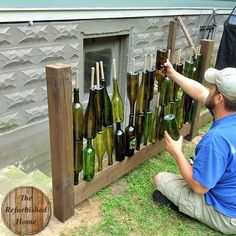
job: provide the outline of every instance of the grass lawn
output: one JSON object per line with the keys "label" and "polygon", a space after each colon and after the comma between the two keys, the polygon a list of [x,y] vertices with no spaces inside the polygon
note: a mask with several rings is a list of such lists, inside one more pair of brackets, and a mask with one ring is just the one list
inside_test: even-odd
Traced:
{"label": "grass lawn", "polygon": [[[151,196],[155,188],[152,179],[155,174],[162,171],[167,171],[177,173],[179,172],[174,160],[165,150],[159,154],[154,156],[128,175],[120,179],[115,183],[99,192],[93,198],[101,202],[101,211],[102,213],[100,223],[89,227],[82,226],[75,228],[71,234],[72,236],[83,235],[117,235],[121,236],[130,235],[153,235],[174,236],[179,235],[183,236],[216,235],[224,235],[215,231],[201,223],[182,214],[174,211],[167,207],[154,204]],[[187,157],[193,156],[194,152],[195,144],[186,142],[184,144],[184,152]],[[204,134],[211,124],[208,125],[199,130],[200,134]]]}

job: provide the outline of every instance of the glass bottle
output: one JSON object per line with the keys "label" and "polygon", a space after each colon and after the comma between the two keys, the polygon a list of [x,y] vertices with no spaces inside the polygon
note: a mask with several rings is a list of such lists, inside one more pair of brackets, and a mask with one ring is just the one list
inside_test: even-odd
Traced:
{"label": "glass bottle", "polygon": [[166,50],[164,49],[160,49],[162,50],[157,50],[156,57],[156,79],[158,83],[158,90],[160,93],[161,83],[164,76],[164,64],[166,61]]}
{"label": "glass bottle", "polygon": [[134,108],[137,97],[138,86],[138,82],[139,78],[138,77],[138,73],[135,73],[134,65],[135,61],[135,59],[133,59],[132,64],[132,69],[131,73],[127,73],[127,96],[129,100],[130,106],[130,113],[134,114]]}
{"label": "glass bottle", "polygon": [[106,83],[104,75],[103,62],[101,61],[100,60],[101,79],[101,83],[104,88],[103,93],[103,115],[104,121],[103,119],[104,131],[104,138],[105,142],[104,143],[108,158],[108,165],[112,165],[113,163],[113,135],[114,137],[113,123],[112,104],[107,90]]}
{"label": "glass bottle", "polygon": [[83,163],[83,152],[82,154],[83,148],[83,107],[79,100],[79,96],[78,79],[78,71],[76,71],[76,88],[74,88],[74,100],[72,109],[73,111],[73,130],[74,150],[74,183],[76,186],[79,182],[79,173],[82,169]]}
{"label": "glass bottle", "polygon": [[117,79],[116,74],[116,61],[117,60],[113,59],[113,92],[112,103],[113,117],[113,121],[117,123],[120,123],[124,121],[124,107],[122,99],[119,92]]}
{"label": "glass bottle", "polygon": [[96,116],[94,108],[94,92],[96,92],[94,89],[94,67],[92,67],[91,70],[91,84],[90,91],[89,100],[84,116],[84,136],[87,140],[87,145],[85,149],[83,151],[83,176],[84,180],[89,181],[94,177],[95,159],[95,152],[92,146],[92,141],[96,136],[96,130],[97,132],[96,125]]}
{"label": "glass bottle", "polygon": [[102,95],[103,107],[103,124],[105,127],[113,124],[113,119],[112,104],[109,96],[108,93],[106,85],[105,77],[104,76],[103,63],[104,62],[100,61],[101,79],[101,83],[104,88],[103,91]]}
{"label": "glass bottle", "polygon": [[133,125],[133,122],[134,114],[132,113],[130,113],[129,118],[129,123],[125,130],[125,155],[129,157],[133,156],[136,146],[135,128]]}
{"label": "glass bottle", "polygon": [[85,149],[83,151],[83,179],[87,181],[91,181],[94,177],[95,171],[95,151],[92,146],[92,141],[91,139],[87,139],[87,145]]}
{"label": "glass bottle", "polygon": [[114,134],[113,125],[109,125],[111,126],[106,126],[104,130],[105,134],[105,147],[108,157],[108,165],[112,165],[113,163],[113,149],[114,145],[113,140]]}
{"label": "glass bottle", "polygon": [[140,150],[140,147],[143,134],[144,126],[144,114],[143,112],[141,113],[136,113],[135,117],[135,121],[136,137],[136,150]]}
{"label": "glass bottle", "polygon": [[125,156],[125,144],[124,135],[125,135],[121,128],[121,122],[123,122],[124,118],[124,108],[122,99],[119,92],[116,74],[116,61],[117,60],[113,59],[113,90],[112,105],[113,115],[113,119],[116,124],[116,129],[114,133],[114,145],[115,155],[116,161],[120,161],[124,160]]}
{"label": "glass bottle", "polygon": [[125,158],[125,151],[124,146],[125,148],[124,142],[125,142],[124,138],[125,140],[125,135],[121,128],[121,125],[118,121],[116,124],[116,129],[114,133],[114,141],[115,153],[116,161],[123,161]]}
{"label": "glass bottle", "polygon": [[177,140],[178,140],[180,136],[178,127],[177,126],[177,125],[174,114],[169,114],[164,117],[165,128],[168,133],[172,138],[172,139]]}
{"label": "glass bottle", "polygon": [[[177,58],[176,63],[174,66],[175,70],[179,73],[182,74],[183,72],[183,65],[180,60],[181,60],[181,49],[179,49],[177,54]],[[174,100],[176,99],[178,95],[179,87],[177,83],[174,83]]]}
{"label": "glass bottle", "polygon": [[160,114],[161,110],[161,106],[159,106],[159,100],[160,94],[158,91],[157,95],[157,99],[156,103],[153,117],[151,126],[151,130],[150,134],[149,141],[154,144],[155,143],[157,142],[158,137],[159,121]]}
{"label": "glass bottle", "polygon": [[98,161],[98,170],[99,172],[102,171],[103,167],[102,163],[103,161],[103,157],[105,153],[105,144],[106,140],[103,138],[105,138],[104,135],[104,131],[99,131],[101,132],[98,132],[95,138],[93,143],[95,151]]}
{"label": "glass bottle", "polygon": [[98,132],[102,131],[103,125],[103,95],[104,87],[100,85],[100,77],[99,68],[99,64],[100,63],[96,62],[96,73],[97,85],[95,86],[94,87],[96,91],[94,95],[95,110],[96,116],[96,120],[97,126],[96,124],[97,129],[97,133]]}

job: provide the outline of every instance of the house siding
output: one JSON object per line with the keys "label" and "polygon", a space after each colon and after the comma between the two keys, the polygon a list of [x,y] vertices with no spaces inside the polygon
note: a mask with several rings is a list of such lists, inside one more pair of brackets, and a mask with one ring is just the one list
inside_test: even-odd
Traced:
{"label": "house siding", "polygon": [[[41,168],[46,171],[50,171],[50,156],[48,122],[47,91],[46,91],[45,68],[46,64],[63,63],[71,65],[73,71],[83,67],[83,52],[82,50],[83,38],[90,37],[113,36],[119,34],[124,34],[128,35],[129,41],[127,59],[129,63],[134,57],[136,60],[136,67],[140,72],[143,67],[143,55],[146,53],[156,54],[156,50],[162,48],[166,48],[168,33],[169,23],[174,17],[153,17],[122,19],[91,20],[75,21],[37,22],[32,25],[24,23],[12,23],[0,25],[0,99],[1,103],[0,108],[0,169],[14,163],[26,171],[32,170],[32,168]],[[199,42],[199,26],[204,24],[208,16],[204,15],[184,16],[182,18],[192,38],[195,43]],[[212,63],[213,65],[223,30],[223,24],[227,17],[226,15],[218,15],[216,18],[218,24],[215,36],[214,54]],[[178,28],[176,43],[176,48],[182,48],[183,55],[183,59],[189,58],[190,50],[188,43],[180,28]],[[121,89],[123,94],[125,94],[125,85]]]}

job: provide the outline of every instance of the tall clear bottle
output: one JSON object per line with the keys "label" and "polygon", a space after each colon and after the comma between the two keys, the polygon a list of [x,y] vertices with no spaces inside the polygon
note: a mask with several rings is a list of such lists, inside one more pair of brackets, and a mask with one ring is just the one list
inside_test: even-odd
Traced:
{"label": "tall clear bottle", "polygon": [[114,133],[114,143],[115,155],[116,161],[121,161],[125,159],[125,135],[121,128],[121,124],[124,120],[124,108],[122,99],[119,92],[117,79],[116,70],[116,61],[117,60],[113,59],[113,65],[112,69],[113,73],[113,91],[112,104],[113,116],[113,120],[116,124],[116,129]]}
{"label": "tall clear bottle", "polygon": [[113,119],[112,104],[107,90],[106,83],[105,79],[104,74],[103,62],[101,60],[100,62],[101,78],[101,82],[104,88],[103,93],[103,113],[104,121],[103,119],[104,131],[105,147],[108,157],[108,165],[112,165],[113,163],[113,145],[114,147],[113,138],[114,134],[113,127]]}
{"label": "tall clear bottle", "polygon": [[92,141],[96,136],[97,131],[96,124],[96,116],[94,108],[95,105],[94,100],[94,96],[95,92],[94,87],[94,72],[95,70],[93,66],[91,69],[91,84],[89,98],[88,104],[84,115],[84,136],[87,140],[87,145],[83,151],[83,179],[87,181],[91,181],[94,177],[95,171],[95,150],[94,150],[92,145]]}
{"label": "tall clear bottle", "polygon": [[75,72],[76,83],[76,87],[74,88],[74,92],[73,111],[73,130],[74,150],[74,185],[77,185],[79,182],[79,174],[82,170],[83,164],[83,107],[79,99],[79,84],[78,71]]}

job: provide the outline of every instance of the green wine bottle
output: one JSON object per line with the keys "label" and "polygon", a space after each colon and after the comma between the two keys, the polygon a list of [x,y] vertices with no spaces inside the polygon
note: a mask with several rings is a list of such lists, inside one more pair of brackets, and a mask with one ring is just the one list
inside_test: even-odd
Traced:
{"label": "green wine bottle", "polygon": [[[169,90],[171,81],[170,80],[167,76],[164,76],[164,77],[161,82],[160,97],[160,103],[162,106],[166,106],[168,104],[169,100]],[[170,57],[170,50],[168,50],[168,60]]]}
{"label": "green wine bottle", "polygon": [[117,79],[116,72],[116,61],[117,60],[113,59],[113,90],[112,105],[113,117],[113,121],[117,123],[120,123],[124,121],[124,107],[122,99],[119,92]]}
{"label": "green wine bottle", "polygon": [[99,68],[99,64],[100,63],[96,62],[96,71],[97,85],[95,87],[95,91],[96,91],[94,95],[95,109],[96,116],[96,120],[97,126],[96,124],[97,129],[97,133],[98,132],[102,131],[103,127],[103,99],[104,87],[100,85],[100,77]]}
{"label": "green wine bottle", "polygon": [[146,102],[147,102],[146,106],[146,110],[149,110],[150,107],[150,103],[153,98],[154,92],[154,88],[155,74],[155,70],[153,69],[152,60],[152,54],[150,54],[149,61],[150,59],[149,63],[149,67],[146,72],[147,76],[146,74],[146,81],[145,79],[146,84],[145,86],[146,92],[145,90],[146,96]]}
{"label": "green wine bottle", "polygon": [[97,133],[96,138],[95,138],[93,143],[96,155],[97,155],[98,161],[98,170],[99,172],[103,170],[103,164],[102,166],[103,161],[103,157],[105,153],[105,144],[106,140],[103,138],[105,138],[104,131],[101,131]]}
{"label": "green wine bottle", "polygon": [[103,91],[102,96],[103,106],[103,123],[104,127],[109,126],[113,124],[113,119],[112,104],[107,90],[106,83],[104,75],[103,63],[104,62],[100,61],[101,79],[101,83],[104,88]]}
{"label": "green wine bottle", "polygon": [[84,116],[84,136],[87,140],[87,145],[83,152],[83,179],[87,181],[89,181],[93,179],[95,170],[95,152],[92,146],[92,141],[96,136],[96,130],[97,132],[96,125],[96,117],[94,107],[94,91],[95,93],[94,86],[94,67],[92,67],[91,70],[91,86],[90,91],[89,100]]}
{"label": "green wine bottle", "polygon": [[96,137],[97,130],[96,125],[96,115],[94,107],[95,107],[94,98],[96,92],[94,89],[93,82],[94,84],[94,67],[92,67],[91,70],[91,86],[90,91],[88,104],[84,114],[84,137],[87,139],[92,139]]}
{"label": "green wine bottle", "polygon": [[143,112],[141,113],[136,113],[135,116],[135,121],[136,137],[136,150],[140,150],[140,147],[143,134],[144,126],[144,119],[145,117]]}
{"label": "green wine bottle", "polygon": [[135,128],[133,124],[134,113],[130,113],[129,118],[129,123],[128,125],[125,129],[125,155],[129,157],[133,156],[136,147],[136,143]]}
{"label": "green wine bottle", "polygon": [[76,186],[79,182],[79,173],[82,169],[83,161],[83,115],[83,107],[79,100],[79,86],[78,75],[78,71],[76,71],[76,88],[74,88],[74,93],[73,112],[73,130],[74,150],[74,183]]}
{"label": "green wine bottle", "polygon": [[[179,49],[177,54],[177,58],[176,63],[174,66],[175,69],[178,73],[182,74],[183,72],[183,65],[180,60],[181,60],[181,49]],[[178,95],[179,87],[177,83],[174,83],[174,102],[175,100],[176,99]]]}
{"label": "green wine bottle", "polygon": [[155,143],[157,142],[158,137],[159,121],[160,114],[161,108],[161,106],[159,106],[159,100],[160,94],[158,91],[157,95],[157,99],[155,108],[153,117],[152,121],[151,130],[150,134],[149,141],[154,144]]}
{"label": "green wine bottle", "polygon": [[164,117],[165,128],[168,133],[172,138],[172,139],[177,140],[178,140],[180,136],[178,127],[177,126],[177,125],[174,114],[169,114]]}
{"label": "green wine bottle", "polygon": [[81,172],[83,167],[83,140],[79,141],[74,141],[74,185],[78,185],[79,183],[79,172]]}
{"label": "green wine bottle", "polygon": [[94,177],[95,171],[95,151],[92,146],[92,141],[91,139],[87,139],[87,145],[83,152],[83,179],[87,181],[91,181]]}
{"label": "green wine bottle", "polygon": [[147,141],[149,137],[151,130],[152,116],[152,112],[153,111],[149,110],[145,112],[144,123],[144,130],[143,139],[143,143],[146,147],[147,144]]}
{"label": "green wine bottle", "polygon": [[111,126],[106,126],[104,131],[105,133],[105,146],[108,157],[108,165],[112,165],[113,163],[113,149],[114,145],[113,141],[114,133],[113,129],[113,125],[109,125]]}
{"label": "green wine bottle", "polygon": [[[191,53],[189,58],[190,59],[186,61],[185,64],[183,72],[183,75],[189,78],[194,79],[195,70],[196,70],[194,62],[192,59],[193,59],[193,50],[192,48]],[[184,110],[185,108],[184,115],[184,123],[189,122],[190,122],[191,115],[190,115],[192,108],[192,97],[185,93],[184,102]]]}
{"label": "green wine bottle", "polygon": [[143,141],[144,145],[147,145],[147,143],[151,130],[152,116],[152,112],[150,109],[150,103],[153,98],[154,92],[154,91],[155,71],[152,66],[152,54],[150,54],[149,68],[147,69],[146,74],[147,74],[146,83],[145,90],[146,88],[145,94],[146,92],[146,104],[145,109],[146,107],[145,113],[144,130]]}
{"label": "green wine bottle", "polygon": [[145,95],[146,87],[145,89],[146,84],[146,80],[147,72],[146,74],[147,62],[147,54],[145,54],[144,61],[144,69],[142,73],[142,79],[140,85],[138,89],[137,99],[136,108],[135,120],[136,136],[136,150],[139,150],[140,148],[141,141],[143,136],[144,126],[145,117],[144,113],[146,110],[146,93]]}
{"label": "green wine bottle", "polygon": [[194,60],[196,71],[195,70],[194,80],[198,81],[199,83],[200,79],[200,72],[202,64],[202,54],[200,53],[201,49],[201,45],[200,44],[198,48],[197,46],[197,52],[195,56]]}
{"label": "green wine bottle", "polygon": [[159,141],[160,140],[164,138],[164,117],[165,107],[163,106],[162,105],[160,109],[159,122],[158,137]]}
{"label": "green wine bottle", "polygon": [[144,69],[142,73],[142,77],[140,85],[138,89],[137,98],[136,109],[136,113],[143,113],[146,109],[146,87],[146,81],[147,75],[146,71],[147,65],[147,54],[145,54],[144,63]]}
{"label": "green wine bottle", "polygon": [[135,59],[133,59],[132,62],[132,69],[131,73],[127,73],[127,96],[129,100],[130,106],[130,113],[134,114],[134,108],[137,97],[138,85],[139,80],[138,73],[135,73],[135,69],[134,67],[135,63]]}
{"label": "green wine bottle", "polygon": [[123,161],[125,158],[125,135],[121,128],[121,125],[118,121],[116,124],[116,129],[114,133],[114,141],[115,153],[116,161]]}

